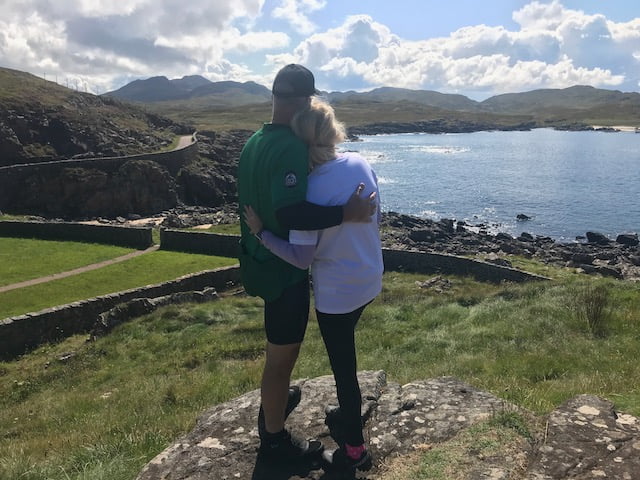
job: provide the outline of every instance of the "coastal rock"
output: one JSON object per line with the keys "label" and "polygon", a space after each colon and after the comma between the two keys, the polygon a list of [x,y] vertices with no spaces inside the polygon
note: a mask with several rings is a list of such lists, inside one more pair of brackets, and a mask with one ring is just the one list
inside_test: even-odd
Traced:
{"label": "coastal rock", "polygon": [[618,235],[616,239],[616,243],[632,246],[636,246],[640,243],[638,238],[638,234],[636,233],[630,234],[632,233],[628,233],[626,234],[622,234]]}
{"label": "coastal rock", "polygon": [[479,227],[460,222],[450,222],[434,221],[386,211],[382,217],[381,239],[384,247],[399,250],[411,250],[467,256],[478,256],[494,254],[494,258],[502,258],[508,263],[510,254],[534,259],[546,263],[579,268],[586,273],[640,281],[640,261],[637,260],[640,255],[640,246],[613,242],[603,235],[591,235],[592,242],[555,243],[552,238],[544,236],[535,236],[524,231],[516,239],[505,233],[489,234],[480,230],[476,233],[472,230]]}
{"label": "coastal rock", "polygon": [[[469,474],[455,478],[462,480],[479,478],[545,480],[558,480],[572,478],[599,478],[634,479],[640,468],[640,423],[636,417],[615,411],[609,401],[593,396],[581,395],[564,404],[544,419],[534,419],[531,414],[497,397],[451,377],[421,380],[402,385],[388,381],[384,372],[363,371],[358,374],[363,396],[363,418],[365,434],[374,458],[374,467],[365,477],[371,480],[380,479],[391,460],[418,451],[424,451],[457,438],[473,425],[507,414],[528,418],[533,430],[512,446],[508,455],[486,458],[468,451],[464,466]],[[259,404],[259,391],[255,390],[228,402],[213,407],[200,415],[193,430],[152,459],[138,475],[137,480],[171,480],[238,479],[269,480],[291,478],[321,480],[345,478],[322,470],[319,463],[278,465],[268,463],[258,454],[257,415]],[[324,406],[335,403],[335,385],[332,375],[296,381],[302,391],[302,401],[286,422],[291,429],[322,440],[327,448],[336,448],[324,423]]]}
{"label": "coastal rock", "polygon": [[590,243],[595,243],[601,245],[606,245],[610,243],[610,239],[605,235],[601,233],[588,231],[586,234],[587,241]]}

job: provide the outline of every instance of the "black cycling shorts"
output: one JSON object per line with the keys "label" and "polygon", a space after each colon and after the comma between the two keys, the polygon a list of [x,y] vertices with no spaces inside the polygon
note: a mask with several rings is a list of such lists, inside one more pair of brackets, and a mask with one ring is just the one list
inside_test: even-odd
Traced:
{"label": "black cycling shorts", "polygon": [[264,321],[267,340],[271,343],[277,345],[286,345],[300,343],[303,341],[308,322],[310,301],[309,280],[308,276],[303,280],[285,289],[279,298],[271,302],[265,302],[264,315]]}

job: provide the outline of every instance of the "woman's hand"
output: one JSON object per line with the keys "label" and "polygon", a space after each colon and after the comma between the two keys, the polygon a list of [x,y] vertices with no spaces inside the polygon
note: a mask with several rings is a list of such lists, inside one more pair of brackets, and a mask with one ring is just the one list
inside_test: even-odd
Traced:
{"label": "woman's hand", "polygon": [[246,224],[249,228],[252,235],[257,234],[263,230],[263,222],[259,217],[254,211],[251,206],[245,204],[244,211],[244,220]]}

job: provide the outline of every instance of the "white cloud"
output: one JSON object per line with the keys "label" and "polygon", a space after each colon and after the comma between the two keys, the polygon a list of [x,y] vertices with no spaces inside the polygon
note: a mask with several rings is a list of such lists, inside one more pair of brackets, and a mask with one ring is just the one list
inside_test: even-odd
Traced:
{"label": "white cloud", "polygon": [[[460,93],[478,96],[537,88],[559,88],[579,84],[636,91],[640,80],[640,17],[626,22],[615,22],[602,15],[592,15],[564,7],[560,0],[531,2],[513,13],[516,28],[510,30],[501,26],[472,25],[453,32],[448,36],[417,41],[403,39],[371,15],[354,15],[343,20],[341,25],[320,31],[312,21],[327,4],[327,0],[277,0],[269,18],[264,10],[266,0],[130,0],[123,2],[108,0],[2,0],[0,7],[0,65],[54,77],[82,79],[100,91],[119,87],[124,82],[154,75],[165,75],[172,78],[190,74],[202,74],[213,80],[253,80],[268,86],[277,70],[286,63],[301,62],[316,72],[318,87],[327,90],[368,89],[382,85]],[[282,19],[296,31],[274,31]],[[298,44],[291,42],[301,34],[305,36]]]}
{"label": "white cloud", "polygon": [[289,40],[285,34],[274,32],[239,33],[231,24],[237,19],[254,19],[260,15],[265,0],[241,0],[225,1],[193,0],[186,2],[179,0],[129,0],[125,2],[115,2],[111,0],[4,0],[0,8],[0,65],[7,66],[40,74],[43,70],[51,75],[92,78],[93,90],[103,91],[115,86],[110,79],[163,74],[181,76],[189,72],[205,71],[210,63],[220,63],[229,50],[248,50],[259,45],[283,48]]}
{"label": "white cloud", "polygon": [[308,14],[321,9],[325,7],[327,1],[321,0],[281,0],[281,2],[272,12],[272,17],[282,19],[290,23],[293,28],[299,33],[304,34],[309,34],[315,31],[316,27],[308,18]]}
{"label": "white cloud", "polygon": [[312,35],[297,46],[289,60],[304,63],[316,72],[321,88],[342,90],[356,88],[365,89],[383,85],[419,89],[431,89],[446,92],[490,94],[541,88],[563,88],[577,84],[634,89],[640,73],[637,57],[640,43],[640,18],[625,24],[613,23],[601,15],[587,15],[579,11],[566,9],[557,1],[549,3],[533,2],[512,15],[521,28],[516,31],[482,25],[461,28],[449,36],[418,41],[406,41],[392,34],[387,27],[364,15],[348,18],[340,27]]}

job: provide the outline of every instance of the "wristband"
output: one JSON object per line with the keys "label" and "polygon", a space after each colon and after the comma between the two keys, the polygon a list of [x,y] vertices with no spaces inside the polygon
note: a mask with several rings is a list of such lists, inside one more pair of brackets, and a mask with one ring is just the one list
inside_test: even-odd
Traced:
{"label": "wristband", "polygon": [[262,243],[263,239],[262,240],[262,235],[264,231],[264,229],[263,229],[258,232],[254,234],[254,235],[259,242]]}

